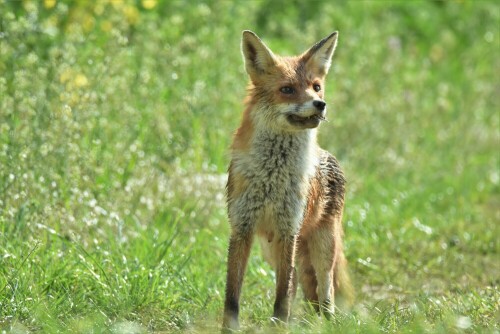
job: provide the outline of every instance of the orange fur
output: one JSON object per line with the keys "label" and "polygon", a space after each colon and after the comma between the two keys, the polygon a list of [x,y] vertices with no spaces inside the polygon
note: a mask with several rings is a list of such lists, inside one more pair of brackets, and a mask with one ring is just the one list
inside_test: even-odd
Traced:
{"label": "orange fur", "polygon": [[231,148],[236,151],[247,151],[250,145],[254,131],[254,126],[251,117],[250,113],[256,103],[250,99],[247,99],[246,103],[247,107],[245,109],[240,127],[236,131],[234,135],[233,142]]}

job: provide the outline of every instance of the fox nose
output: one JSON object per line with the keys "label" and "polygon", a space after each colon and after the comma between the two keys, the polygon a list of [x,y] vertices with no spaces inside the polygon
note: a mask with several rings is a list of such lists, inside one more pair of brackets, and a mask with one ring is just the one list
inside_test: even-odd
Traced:
{"label": "fox nose", "polygon": [[319,111],[323,111],[325,109],[326,105],[327,104],[323,101],[319,100],[315,100],[314,99],[313,104]]}

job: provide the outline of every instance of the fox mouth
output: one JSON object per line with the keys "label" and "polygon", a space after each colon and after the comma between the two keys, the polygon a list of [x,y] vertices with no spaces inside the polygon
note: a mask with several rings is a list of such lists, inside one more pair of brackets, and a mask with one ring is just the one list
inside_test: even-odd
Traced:
{"label": "fox mouth", "polygon": [[288,122],[294,125],[306,128],[314,128],[318,126],[321,121],[325,121],[327,120],[323,115],[319,114],[314,114],[310,116],[306,117],[300,116],[296,114],[288,114],[287,117]]}

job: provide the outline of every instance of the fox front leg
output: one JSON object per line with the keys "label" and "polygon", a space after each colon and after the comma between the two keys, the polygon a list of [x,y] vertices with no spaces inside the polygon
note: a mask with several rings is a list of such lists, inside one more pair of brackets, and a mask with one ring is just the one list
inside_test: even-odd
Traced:
{"label": "fox front leg", "polygon": [[227,274],[225,298],[223,324],[223,331],[239,329],[239,322],[238,318],[239,312],[239,300],[244,276],[253,239],[253,233],[240,234],[234,233],[231,235],[228,252]]}
{"label": "fox front leg", "polygon": [[288,322],[290,314],[290,305],[295,293],[296,283],[294,264],[296,236],[284,238],[276,243],[275,252],[277,266],[276,271],[277,276],[276,279],[276,296],[274,308],[273,318],[277,319],[283,322]]}

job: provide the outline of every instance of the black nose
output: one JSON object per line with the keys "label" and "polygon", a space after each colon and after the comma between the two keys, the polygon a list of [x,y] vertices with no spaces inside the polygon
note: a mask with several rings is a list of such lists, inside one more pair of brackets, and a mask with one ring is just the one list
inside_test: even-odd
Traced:
{"label": "black nose", "polygon": [[313,100],[313,104],[318,110],[323,111],[325,109],[326,103],[323,101],[319,100],[315,100],[314,102]]}

